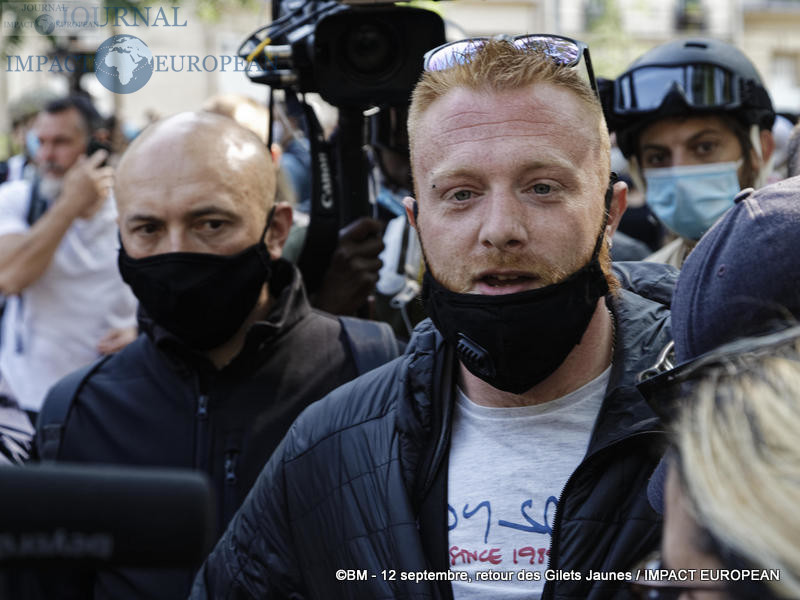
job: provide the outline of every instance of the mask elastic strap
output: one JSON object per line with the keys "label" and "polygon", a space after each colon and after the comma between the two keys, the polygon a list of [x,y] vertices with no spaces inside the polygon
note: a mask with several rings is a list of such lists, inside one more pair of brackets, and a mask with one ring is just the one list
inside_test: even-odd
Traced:
{"label": "mask elastic strap", "polygon": [[265,237],[268,230],[271,225],[276,206],[274,204],[273,206],[268,214],[267,220],[261,236],[260,242],[256,247],[256,251],[262,263],[267,268],[267,282],[270,279],[272,266],[272,259],[268,249],[265,243]]}
{"label": "mask elastic strap", "polygon": [[613,187],[619,180],[618,175],[612,171],[610,175],[610,180],[605,195],[605,201],[603,221],[600,233],[598,237],[590,260],[595,260],[599,255],[600,248],[605,237],[605,229],[607,225],[610,214],[610,208],[613,196]]}
{"label": "mask elastic strap", "polygon": [[260,238],[262,243],[264,242],[266,234],[271,224],[275,211],[276,206],[274,204],[268,215],[265,226],[263,230]]}
{"label": "mask elastic strap", "polygon": [[763,149],[760,136],[761,130],[758,124],[753,124],[750,128],[750,142],[759,160],[758,170],[753,187],[757,189],[765,185],[769,176],[772,172],[774,164],[775,152],[771,155],[769,160],[765,161],[763,155]]}

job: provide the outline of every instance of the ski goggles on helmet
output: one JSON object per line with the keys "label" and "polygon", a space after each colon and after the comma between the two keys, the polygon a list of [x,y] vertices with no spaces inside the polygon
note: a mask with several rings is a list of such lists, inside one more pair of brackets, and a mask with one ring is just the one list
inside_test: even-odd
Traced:
{"label": "ski goggles on helmet", "polygon": [[584,42],[561,36],[550,34],[527,34],[514,37],[502,34],[491,37],[476,37],[447,43],[430,50],[424,55],[423,64],[423,69],[429,72],[445,70],[465,63],[488,42],[492,40],[503,40],[522,50],[533,53],[540,53],[548,57],[556,63],[568,67],[574,67],[578,65],[583,57],[591,89],[598,95],[598,89],[591,62],[588,46]]}
{"label": "ski goggles on helmet", "polygon": [[675,92],[680,95],[688,107],[700,110],[722,110],[739,108],[742,104],[742,84],[739,76],[724,68],[711,64],[689,64],[672,66],[645,66],[631,70],[617,78],[614,87],[614,114],[620,116],[651,112],[658,110],[668,95]]}

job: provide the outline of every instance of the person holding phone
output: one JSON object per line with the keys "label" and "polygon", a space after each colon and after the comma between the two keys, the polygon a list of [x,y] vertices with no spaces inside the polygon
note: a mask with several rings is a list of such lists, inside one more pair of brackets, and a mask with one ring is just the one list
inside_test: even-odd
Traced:
{"label": "person holding phone", "polygon": [[38,174],[33,182],[17,181],[0,186],[0,292],[7,300],[2,320],[2,337],[0,341],[0,396],[8,402],[15,402],[34,419],[50,386],[66,374],[104,354],[117,351],[136,337],[136,301],[130,289],[122,282],[116,266],[118,242],[115,210],[110,193],[113,177],[112,167],[103,165],[109,153],[103,149],[87,154],[102,120],[88,99],[81,96],[71,96],[51,101],[38,116],[33,128],[38,140],[36,159]]}

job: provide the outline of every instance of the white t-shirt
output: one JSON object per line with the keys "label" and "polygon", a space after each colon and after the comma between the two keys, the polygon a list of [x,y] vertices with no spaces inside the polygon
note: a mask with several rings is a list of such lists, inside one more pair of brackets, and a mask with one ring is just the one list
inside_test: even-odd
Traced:
{"label": "white t-shirt", "polygon": [[[569,477],[585,456],[592,430],[604,396],[610,373],[610,366],[598,377],[566,396],[541,405],[509,408],[490,408],[472,403],[459,388],[453,420],[448,478],[449,563],[451,570],[468,571],[472,582],[453,582],[454,597],[458,600],[477,598],[540,598],[544,585],[544,572],[547,568],[555,510],[561,493]],[[482,575],[492,578],[488,581],[479,581]],[[538,574],[539,581],[531,580]]]}
{"label": "white t-shirt", "polygon": [[[111,329],[135,326],[136,300],[128,286],[122,281],[117,268],[118,242],[114,201],[110,198],[90,219],[76,219],[67,231],[44,274],[20,294],[7,299],[0,342],[0,372],[3,382],[24,409],[39,411],[49,388],[62,377],[99,357],[96,345]],[[28,231],[27,216],[31,185],[26,181],[16,181],[0,186],[0,236]]]}

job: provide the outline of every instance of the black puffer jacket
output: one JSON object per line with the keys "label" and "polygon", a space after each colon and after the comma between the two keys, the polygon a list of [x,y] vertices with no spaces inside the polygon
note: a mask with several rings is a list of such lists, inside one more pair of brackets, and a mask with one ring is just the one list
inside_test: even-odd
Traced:
{"label": "black puffer jacket", "polygon": [[[298,270],[286,261],[275,261],[270,289],[276,302],[266,320],[254,324],[248,332],[243,350],[221,371],[163,329],[145,319],[142,324],[147,333],[99,366],[78,393],[65,424],[58,461],[188,468],[208,472],[217,497],[219,535],[238,508],[266,462],[300,411],[332,390],[358,374],[338,319],[310,309]],[[69,572],[66,577],[46,577],[53,598],[174,599],[187,597],[194,577],[194,570],[113,569],[95,573]],[[40,419],[38,437],[50,418],[47,401]]]}
{"label": "black puffer jacket", "polygon": [[[446,492],[445,488],[455,359],[429,320],[419,324],[405,355],[340,388],[302,413],[282,442],[195,581],[192,598],[371,598],[452,598],[449,583],[402,581],[403,572],[448,571]],[[651,366],[669,338],[669,312],[665,305],[623,290],[609,301],[616,323],[615,353],[608,391],[594,428],[586,458],[571,476],[559,500],[552,539],[550,569],[582,571],[623,571],[658,544],[661,521],[648,505],[645,492],[647,479],[658,461],[663,437],[657,419],[634,387],[636,373]],[[581,599],[627,596],[624,583],[587,581],[546,583],[544,598]],[[666,299],[675,274],[663,265],[627,266],[622,281],[657,287]],[[355,578],[366,572],[365,581],[337,581],[337,572],[343,569]]]}

